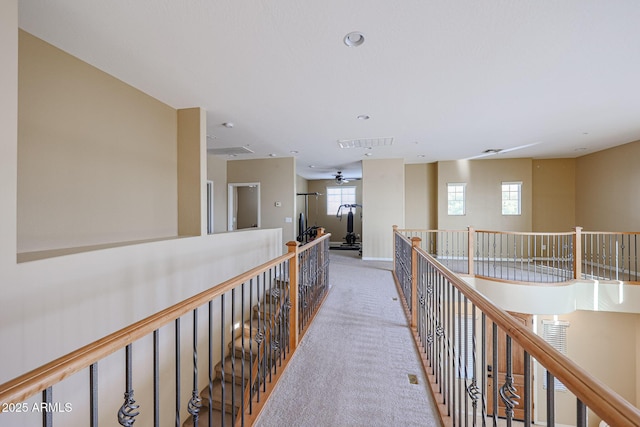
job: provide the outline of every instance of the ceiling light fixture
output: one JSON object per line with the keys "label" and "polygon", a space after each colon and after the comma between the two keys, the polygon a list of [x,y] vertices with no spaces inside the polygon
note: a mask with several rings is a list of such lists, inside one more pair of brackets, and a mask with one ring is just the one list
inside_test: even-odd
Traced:
{"label": "ceiling light fixture", "polygon": [[361,115],[359,115],[358,114],[357,119],[362,120],[369,120],[370,118],[370,116],[365,114]]}
{"label": "ceiling light fixture", "polygon": [[277,154],[273,153],[269,154],[270,157],[277,157]]}
{"label": "ceiling light fixture", "polygon": [[294,154],[293,155],[300,153],[299,152],[295,150],[291,150],[290,153],[290,154]]}
{"label": "ceiling light fixture", "polygon": [[226,127],[227,128],[233,128],[234,126],[235,125],[231,122],[225,122],[221,124],[223,125],[222,126]]}
{"label": "ceiling light fixture", "polygon": [[365,38],[363,34],[360,32],[354,31],[356,32],[351,32],[346,35],[343,40],[345,45],[349,47],[356,47],[361,46],[364,42]]}

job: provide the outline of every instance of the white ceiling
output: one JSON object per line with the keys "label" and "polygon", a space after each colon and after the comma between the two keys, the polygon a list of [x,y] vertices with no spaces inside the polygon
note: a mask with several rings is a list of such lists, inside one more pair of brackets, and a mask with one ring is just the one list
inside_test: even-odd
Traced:
{"label": "white ceiling", "polygon": [[[208,110],[208,147],[247,146],[256,153],[232,159],[296,155],[298,173],[307,178],[329,178],[339,169],[347,176],[360,175],[360,160],[367,158],[404,158],[407,164],[470,158],[492,148],[526,147],[490,157],[574,157],[640,139],[640,2],[636,0],[468,0],[464,1],[398,0],[305,1],[295,0],[19,0],[20,27],[176,108],[200,106]],[[337,140],[394,137],[392,146],[340,149]],[[351,31],[361,31],[367,39],[361,47],[346,47],[342,38]],[[222,127],[223,122],[233,122],[234,128]],[[368,120],[357,119],[362,113],[372,117]]]}

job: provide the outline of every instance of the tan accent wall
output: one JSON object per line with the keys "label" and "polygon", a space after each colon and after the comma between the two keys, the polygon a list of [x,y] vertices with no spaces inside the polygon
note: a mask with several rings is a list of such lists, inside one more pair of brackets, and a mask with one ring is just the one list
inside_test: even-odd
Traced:
{"label": "tan accent wall", "polygon": [[227,192],[227,160],[218,156],[207,155],[207,179],[213,181],[214,191],[214,232],[217,233],[225,232],[227,229],[227,217],[228,213],[227,204],[228,199]]}
{"label": "tan accent wall", "polygon": [[[337,212],[327,213],[327,204],[326,199],[327,187],[332,187],[337,186],[334,180],[310,180],[308,183],[309,192],[318,192],[322,194],[318,197],[312,196],[309,197],[309,226],[316,225],[324,227],[326,232],[332,234],[331,238],[331,242],[340,244],[345,242],[344,238],[347,233],[347,220],[348,210],[342,210],[342,220],[336,217]],[[354,210],[354,233],[362,237],[362,227],[363,215],[367,215],[361,207]],[[355,180],[343,185],[356,187],[356,203],[362,205],[362,180]],[[362,242],[359,238],[357,241]]]}
{"label": "tan accent wall", "polygon": [[178,234],[182,236],[194,236],[206,234],[206,112],[200,108],[191,108],[177,110],[177,148],[178,214]]}
{"label": "tan accent wall", "polygon": [[533,232],[562,232],[569,231],[576,226],[575,218],[576,214],[575,203],[576,190],[575,169],[576,159],[545,159],[543,160],[533,160],[532,176],[533,180],[533,200],[532,204],[533,212]]}
{"label": "tan accent wall", "polygon": [[[610,387],[630,402],[637,402],[637,378],[640,374],[637,369],[636,340],[639,314],[586,311],[576,311],[572,313],[560,315],[558,320],[570,322],[567,331],[567,356],[589,373]],[[556,423],[570,425],[575,424],[575,398],[571,392],[555,391]],[[546,421],[546,406],[545,395],[546,391],[543,387],[544,370],[539,366],[535,374],[538,399],[534,403],[540,421]],[[597,427],[600,419],[590,411],[589,416],[589,426]],[[542,336],[542,319],[552,320],[553,316],[538,316],[538,333]],[[607,351],[597,351],[597,349],[607,349]]]}
{"label": "tan accent wall", "polygon": [[[438,162],[438,228],[445,230],[460,230],[472,226],[477,229],[512,231],[532,231],[532,159],[484,159]],[[522,182],[522,194],[521,215],[501,215],[501,182],[518,182]],[[462,216],[450,216],[447,212],[447,183],[466,183],[466,214]]]}
{"label": "tan accent wall", "polygon": [[362,161],[363,177],[363,232],[362,236],[363,244],[363,259],[378,259],[391,260],[393,256],[392,226],[397,224],[400,228],[404,228],[405,208],[404,192],[405,172],[403,159],[370,159]]}
{"label": "tan accent wall", "polygon": [[25,252],[177,236],[177,185],[176,110],[25,32],[19,31],[19,84],[17,188],[17,252]]}
{"label": "tan accent wall", "polygon": [[435,229],[437,226],[437,177],[438,163],[429,163],[427,164],[415,164],[405,165],[405,227],[419,229]]}
{"label": "tan accent wall", "polygon": [[640,141],[637,141],[581,157],[576,160],[576,222],[586,230],[597,231],[636,231],[640,230],[640,174],[639,160],[640,156]]}
{"label": "tan accent wall", "polygon": [[[227,162],[227,183],[260,182],[261,216],[261,228],[281,228],[284,242],[295,240],[296,235],[295,230],[295,188],[296,182],[295,161],[294,157],[281,158],[246,160],[235,160]],[[277,201],[282,202],[280,207],[274,206]],[[285,247],[283,244],[283,252]]]}

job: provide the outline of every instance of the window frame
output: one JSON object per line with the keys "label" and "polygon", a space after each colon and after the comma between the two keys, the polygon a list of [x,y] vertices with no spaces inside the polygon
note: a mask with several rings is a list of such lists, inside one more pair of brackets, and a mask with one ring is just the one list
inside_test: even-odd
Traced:
{"label": "window frame", "polygon": [[[451,183],[447,183],[447,215],[452,216],[466,216],[466,182],[453,182]],[[457,213],[452,209],[451,202],[461,202],[462,206],[461,213]],[[456,195],[462,193],[462,200],[455,199],[451,200],[451,194]],[[456,191],[452,193],[451,190],[454,187],[462,187],[462,192]]]}
{"label": "window frame", "polygon": [[[340,206],[344,204],[357,204],[357,187],[355,186],[335,185],[337,186],[326,186],[326,209],[327,215],[335,216]],[[330,190],[335,190],[333,189],[339,190],[340,196],[340,203],[336,205],[334,201],[335,210],[332,212],[330,212],[331,199]],[[353,195],[349,194],[345,195],[350,197],[347,201],[345,199],[344,189],[353,189]],[[352,195],[352,201],[350,200]]]}
{"label": "window frame", "polygon": [[[523,185],[522,181],[506,181],[501,183],[501,212],[503,216],[518,216],[522,215],[522,189]],[[505,211],[505,202],[510,202],[515,199],[509,198],[505,199],[505,193],[510,195],[517,194],[516,200],[517,202],[517,211],[516,213]],[[510,188],[505,191],[505,186],[517,186],[517,191],[514,191]]]}

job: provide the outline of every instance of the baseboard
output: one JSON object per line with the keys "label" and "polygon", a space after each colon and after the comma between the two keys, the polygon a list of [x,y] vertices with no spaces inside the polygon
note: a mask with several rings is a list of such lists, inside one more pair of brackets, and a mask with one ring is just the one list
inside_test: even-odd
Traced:
{"label": "baseboard", "polygon": [[393,258],[387,258],[369,257],[362,257],[362,260],[367,261],[393,261]]}

